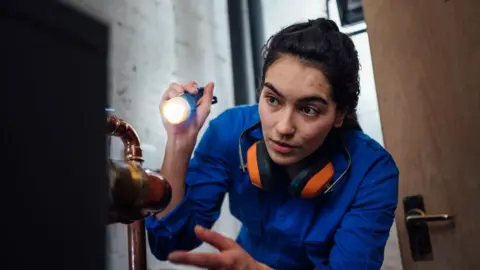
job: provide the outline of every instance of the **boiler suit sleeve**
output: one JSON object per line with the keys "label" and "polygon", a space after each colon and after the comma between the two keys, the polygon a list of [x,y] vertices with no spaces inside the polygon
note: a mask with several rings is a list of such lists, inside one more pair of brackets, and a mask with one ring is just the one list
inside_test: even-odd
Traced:
{"label": "boiler suit sleeve", "polygon": [[334,243],[327,262],[317,255],[318,251],[312,250],[307,251],[310,259],[315,265],[315,270],[348,270],[352,269],[373,270],[380,270],[384,259],[384,250],[394,218],[394,214],[397,206],[398,198],[398,186],[399,172],[392,158],[387,153],[378,159],[373,165],[362,181],[356,196],[350,209],[345,215],[338,229],[333,236]]}
{"label": "boiler suit sleeve", "polygon": [[153,255],[159,260],[163,261],[166,260],[169,253],[175,250],[192,250],[200,245],[201,241],[197,239],[194,233],[194,225],[200,225],[210,229],[218,218],[227,188],[227,179],[228,175],[227,164],[225,156],[226,149],[231,147],[231,134],[225,134],[229,128],[222,127],[225,123],[219,119],[220,117],[210,122],[208,127],[201,139],[190,162],[186,178],[186,193],[182,202],[171,212],[163,218],[159,220],[154,217],[147,217],[146,224],[149,246]]}

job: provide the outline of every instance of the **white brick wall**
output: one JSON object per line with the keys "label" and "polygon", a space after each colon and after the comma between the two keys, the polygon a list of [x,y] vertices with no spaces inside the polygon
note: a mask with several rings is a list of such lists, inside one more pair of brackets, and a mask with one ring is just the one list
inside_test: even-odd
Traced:
{"label": "white brick wall", "polygon": [[[234,105],[227,6],[227,0],[211,0],[207,1],[187,0],[65,0],[92,15],[108,23],[111,27],[110,61],[111,83],[110,96],[111,106],[116,110],[115,114],[129,122],[137,131],[141,139],[145,157],[145,167],[158,168],[162,163],[165,141],[165,132],[160,120],[158,105],[161,95],[171,81],[179,81],[196,80],[200,83],[216,82],[215,93],[220,102],[212,108],[211,117],[215,117],[220,112]],[[108,226],[108,243],[109,269],[116,270],[128,269],[127,256],[126,226],[118,224]],[[214,228],[234,238],[238,230],[238,222],[231,217],[226,207]],[[167,263],[160,262],[150,255],[148,259],[149,269],[187,269],[184,267],[175,267]],[[121,158],[122,146],[118,139],[113,139],[112,158]],[[209,249],[205,244],[201,249]]]}

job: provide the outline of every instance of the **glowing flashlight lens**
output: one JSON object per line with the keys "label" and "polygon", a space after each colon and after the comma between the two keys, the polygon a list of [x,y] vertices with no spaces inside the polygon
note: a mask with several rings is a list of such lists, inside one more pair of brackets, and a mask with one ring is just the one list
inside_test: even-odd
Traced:
{"label": "glowing flashlight lens", "polygon": [[182,97],[175,97],[167,101],[163,107],[162,113],[166,120],[172,124],[178,124],[184,121],[189,117],[190,113],[190,107],[187,101]]}

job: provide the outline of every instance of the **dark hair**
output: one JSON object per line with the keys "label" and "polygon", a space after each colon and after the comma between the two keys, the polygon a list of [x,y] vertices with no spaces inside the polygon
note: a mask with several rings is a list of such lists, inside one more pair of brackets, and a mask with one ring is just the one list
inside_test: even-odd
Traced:
{"label": "dark hair", "polygon": [[306,64],[319,68],[326,77],[331,85],[333,101],[337,104],[338,111],[347,112],[342,129],[360,129],[357,119],[356,110],[360,91],[359,86],[359,66],[358,54],[352,41],[346,34],[340,32],[336,23],[329,19],[319,18],[319,19],[293,24],[281,30],[270,38],[264,47],[263,52],[264,61],[261,82],[262,89],[266,72],[271,65],[283,55],[292,55],[297,57]]}

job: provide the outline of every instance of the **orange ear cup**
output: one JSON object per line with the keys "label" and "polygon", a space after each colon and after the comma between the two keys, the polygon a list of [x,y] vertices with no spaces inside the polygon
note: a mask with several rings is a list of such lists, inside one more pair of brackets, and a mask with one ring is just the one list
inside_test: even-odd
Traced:
{"label": "orange ear cup", "polygon": [[334,169],[332,163],[328,163],[324,168],[319,171],[312,177],[308,180],[306,184],[303,188],[301,192],[301,197],[306,198],[312,198],[317,196],[324,191],[333,178],[334,174]]}
{"label": "orange ear cup", "polygon": [[249,176],[252,183],[254,185],[260,188],[263,188],[262,182],[260,176],[260,172],[258,167],[257,156],[257,146],[258,142],[257,142],[248,149],[247,154],[247,162],[246,164]]}
{"label": "orange ear cup", "polygon": [[[321,165],[321,162],[316,165],[320,167],[313,166],[309,168],[306,168],[306,173],[300,173],[296,178],[292,179],[290,186],[293,187],[292,192],[304,198],[312,198],[317,196],[322,193],[331,181],[334,175],[334,168],[331,162],[329,162],[325,165]],[[261,179],[263,174],[263,178],[274,175],[273,172],[268,171],[272,169],[266,163],[261,161],[270,160],[268,156],[263,157],[263,155],[268,155],[265,148],[263,150],[258,148],[265,147],[264,142],[258,141],[247,150],[247,160],[246,165],[251,183],[261,189],[266,188],[263,183],[270,185],[274,183],[275,179]]]}

